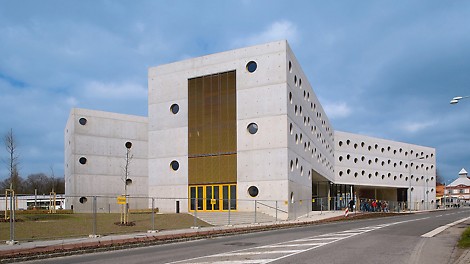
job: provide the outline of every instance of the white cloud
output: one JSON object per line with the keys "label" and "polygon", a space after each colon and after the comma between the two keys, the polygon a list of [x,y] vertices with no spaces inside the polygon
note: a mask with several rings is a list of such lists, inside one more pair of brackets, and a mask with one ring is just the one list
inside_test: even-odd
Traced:
{"label": "white cloud", "polygon": [[283,40],[285,39],[289,41],[289,43],[295,43],[298,39],[298,33],[296,25],[291,22],[287,20],[280,20],[282,21],[277,21],[268,26],[264,31],[257,33],[251,35],[246,38],[239,39],[233,42],[237,48],[238,47],[256,45],[279,40]]}
{"label": "white cloud", "polygon": [[438,122],[434,121],[428,121],[426,122],[407,122],[402,125],[403,129],[408,132],[414,133],[422,130],[432,126],[436,124]]}
{"label": "white cloud", "polygon": [[98,98],[116,98],[120,99],[124,98],[133,99],[147,98],[147,87],[143,86],[139,84],[130,82],[122,83],[107,83],[95,81],[92,81],[85,85],[85,89],[87,97]]}
{"label": "white cloud", "polygon": [[326,113],[330,119],[341,118],[345,118],[351,115],[352,111],[350,107],[344,102],[327,103],[329,102],[322,104],[324,109]]}
{"label": "white cloud", "polygon": [[66,98],[66,100],[67,105],[71,106],[69,107],[74,107],[78,105],[79,102],[78,101],[75,97],[70,97]]}

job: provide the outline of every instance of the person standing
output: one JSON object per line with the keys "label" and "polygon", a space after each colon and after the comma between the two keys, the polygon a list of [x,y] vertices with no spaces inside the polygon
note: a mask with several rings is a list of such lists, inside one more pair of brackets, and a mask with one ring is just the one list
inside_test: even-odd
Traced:
{"label": "person standing", "polygon": [[351,211],[352,213],[354,209],[354,205],[355,203],[353,199],[352,198],[349,202],[350,213]]}

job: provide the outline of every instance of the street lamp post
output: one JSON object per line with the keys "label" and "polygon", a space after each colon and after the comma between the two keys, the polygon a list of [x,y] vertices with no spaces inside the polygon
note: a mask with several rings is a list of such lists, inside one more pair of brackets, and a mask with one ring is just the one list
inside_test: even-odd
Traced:
{"label": "street lamp post", "polygon": [[[445,180],[444,183],[444,208],[447,209],[447,201],[448,197],[451,197],[451,195],[449,195],[449,191],[447,190],[448,182],[451,183],[451,180]],[[446,194],[447,191],[447,196]]]}
{"label": "street lamp post", "polygon": [[461,100],[463,99],[470,98],[470,96],[455,96],[457,97],[453,97],[453,98],[450,102],[450,104],[456,104]]}

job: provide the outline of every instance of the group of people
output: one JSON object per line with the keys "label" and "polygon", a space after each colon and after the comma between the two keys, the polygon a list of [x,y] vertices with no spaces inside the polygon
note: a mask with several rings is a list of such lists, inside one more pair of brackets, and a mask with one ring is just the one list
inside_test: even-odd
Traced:
{"label": "group of people", "polygon": [[370,212],[389,212],[389,206],[387,202],[385,201],[378,200],[372,199],[361,200],[361,211]]}

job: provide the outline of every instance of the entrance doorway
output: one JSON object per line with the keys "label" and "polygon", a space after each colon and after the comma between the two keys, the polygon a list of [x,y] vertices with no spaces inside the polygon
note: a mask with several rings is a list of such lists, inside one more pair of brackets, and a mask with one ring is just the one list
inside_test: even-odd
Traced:
{"label": "entrance doorway", "polygon": [[192,211],[221,212],[224,211],[235,210],[237,209],[236,188],[236,184],[222,184],[218,185],[201,185],[189,186],[190,207],[189,210]]}

